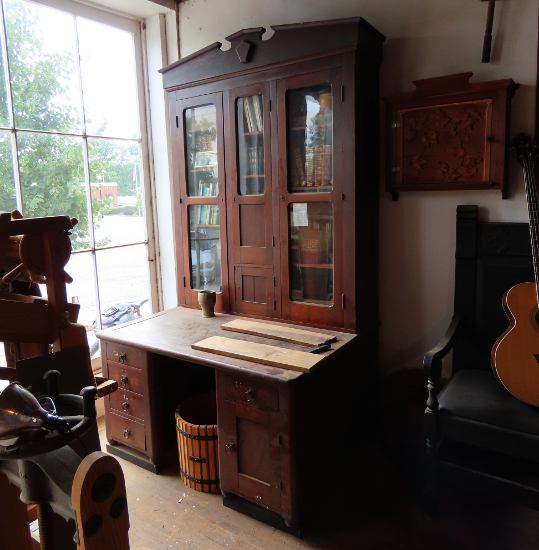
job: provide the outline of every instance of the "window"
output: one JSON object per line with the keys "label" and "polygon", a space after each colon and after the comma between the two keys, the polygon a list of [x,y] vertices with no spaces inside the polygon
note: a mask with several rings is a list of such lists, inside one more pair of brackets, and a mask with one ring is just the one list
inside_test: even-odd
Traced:
{"label": "window", "polygon": [[152,312],[156,299],[151,222],[149,207],[147,145],[145,122],[140,23],[65,0],[32,1],[26,0],[0,0],[2,15],[0,34],[1,73],[0,92],[0,211],[19,209],[25,217],[66,214],[79,220],[71,236],[73,252],[66,269],[75,281],[67,287],[68,298],[81,304],[79,322],[87,326],[90,346],[94,356],[99,348],[93,330],[118,324]]}

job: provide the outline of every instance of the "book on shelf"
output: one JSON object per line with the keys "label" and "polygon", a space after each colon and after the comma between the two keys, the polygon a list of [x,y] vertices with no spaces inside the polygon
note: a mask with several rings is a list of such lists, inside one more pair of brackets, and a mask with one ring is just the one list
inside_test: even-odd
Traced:
{"label": "book on shelf", "polygon": [[306,146],[304,155],[299,147],[295,147],[292,154],[293,158],[293,164],[291,172],[293,187],[315,187],[328,186],[332,184],[332,145],[316,145],[314,146]]}
{"label": "book on shelf", "polygon": [[197,220],[196,224],[200,226],[219,225],[220,219],[219,207],[215,205],[198,205],[198,215],[195,213],[195,217]]}
{"label": "book on shelf", "polygon": [[262,96],[256,96],[244,97],[243,100],[244,126],[244,131],[247,133],[261,132],[263,129],[263,114],[261,102],[262,100]]}

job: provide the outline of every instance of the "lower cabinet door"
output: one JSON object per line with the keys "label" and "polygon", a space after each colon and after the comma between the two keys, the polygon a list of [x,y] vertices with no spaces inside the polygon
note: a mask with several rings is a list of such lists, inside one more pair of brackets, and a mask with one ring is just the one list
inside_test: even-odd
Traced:
{"label": "lower cabinet door", "polygon": [[281,453],[279,433],[276,427],[278,413],[261,410],[251,406],[223,399],[218,402],[220,481],[222,493],[234,493],[258,505],[278,513],[281,513]]}

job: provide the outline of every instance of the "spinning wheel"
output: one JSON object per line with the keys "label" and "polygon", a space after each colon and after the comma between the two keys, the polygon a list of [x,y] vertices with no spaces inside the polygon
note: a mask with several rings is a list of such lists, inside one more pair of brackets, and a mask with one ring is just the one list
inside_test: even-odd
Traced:
{"label": "spinning wheel", "polygon": [[[46,282],[49,269],[49,260],[53,260],[56,266],[62,270],[64,282],[70,283],[74,280],[63,269],[69,260],[72,249],[68,231],[58,232],[55,237],[48,252],[43,245],[43,231],[8,237],[0,241],[0,265],[2,264],[4,257],[19,258],[20,263],[1,278],[2,282],[7,285],[25,272],[29,281],[42,284]],[[17,210],[11,214],[11,220],[22,220],[22,216]],[[73,217],[70,221],[73,228],[78,222]],[[53,258],[47,258],[48,253]]]}

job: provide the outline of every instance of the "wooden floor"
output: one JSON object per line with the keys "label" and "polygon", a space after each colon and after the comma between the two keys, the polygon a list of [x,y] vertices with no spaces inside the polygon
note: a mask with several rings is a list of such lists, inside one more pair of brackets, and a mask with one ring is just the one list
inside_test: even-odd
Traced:
{"label": "wooden floor", "polygon": [[299,539],[224,507],[219,496],[198,493],[183,486],[175,469],[165,474],[155,475],[120,459],[126,479],[131,527],[130,532],[131,547],[139,549],[262,549],[267,550],[309,548],[336,550],[360,549],[371,550],[535,550],[539,547],[539,512],[483,494],[480,489],[462,494],[449,488],[445,491],[436,518],[422,511],[416,496],[421,467],[421,421],[423,398],[421,387],[403,388],[398,380],[400,396],[404,391],[408,398],[397,403],[392,397],[387,407],[385,428],[379,441],[360,446],[348,456],[343,458],[343,471],[347,477],[341,480],[335,472],[320,472],[324,476],[334,476],[333,491],[319,495],[318,516],[308,528],[305,538]]}

